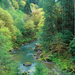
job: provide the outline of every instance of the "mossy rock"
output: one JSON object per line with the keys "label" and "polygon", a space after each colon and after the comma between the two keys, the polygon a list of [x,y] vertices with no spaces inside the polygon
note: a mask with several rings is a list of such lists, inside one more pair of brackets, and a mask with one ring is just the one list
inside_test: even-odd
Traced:
{"label": "mossy rock", "polygon": [[31,66],[31,63],[29,62],[27,62],[22,65],[26,66]]}
{"label": "mossy rock", "polygon": [[22,75],[27,75],[27,72],[23,72]]}
{"label": "mossy rock", "polygon": [[42,61],[42,58],[39,58],[38,61]]}
{"label": "mossy rock", "polygon": [[35,47],[34,51],[38,51]]}

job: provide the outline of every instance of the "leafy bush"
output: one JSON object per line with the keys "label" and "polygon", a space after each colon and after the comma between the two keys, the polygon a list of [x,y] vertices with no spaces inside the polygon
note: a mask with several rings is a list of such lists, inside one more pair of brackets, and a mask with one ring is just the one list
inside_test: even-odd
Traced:
{"label": "leafy bush", "polygon": [[24,34],[27,36],[31,36],[32,37],[33,36],[34,28],[35,26],[33,21],[31,20],[29,20],[24,24],[26,33]]}
{"label": "leafy bush", "polygon": [[70,49],[69,48],[69,53],[70,53],[72,57],[72,61],[74,61],[75,63],[75,38],[73,38],[73,40],[71,42],[69,47]]}
{"label": "leafy bush", "polygon": [[43,65],[45,64],[40,63],[39,61],[36,65],[36,69],[34,73],[34,75],[49,75],[48,69]]}
{"label": "leafy bush", "polygon": [[20,3],[19,3],[21,7],[25,6],[26,2],[24,1],[20,1]]}
{"label": "leafy bush", "polygon": [[72,32],[68,30],[64,30],[66,31],[63,31],[63,37],[62,37],[64,41],[64,43],[65,43],[69,44],[72,39],[73,39]]}
{"label": "leafy bush", "polygon": [[61,54],[62,54],[63,51],[64,53],[63,47],[64,49],[64,45],[62,37],[64,35],[61,33],[56,33],[52,40],[54,41],[50,43],[51,48],[50,49],[52,50],[52,54],[56,53]]}
{"label": "leafy bush", "polygon": [[29,5],[28,1],[26,1],[26,4],[25,4],[23,12],[27,14],[28,15],[30,15],[32,11],[31,10],[30,3]]}

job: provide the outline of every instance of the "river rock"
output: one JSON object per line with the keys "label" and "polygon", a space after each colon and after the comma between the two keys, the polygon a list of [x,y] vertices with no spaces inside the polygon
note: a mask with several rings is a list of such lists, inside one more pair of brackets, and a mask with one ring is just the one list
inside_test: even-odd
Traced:
{"label": "river rock", "polygon": [[8,51],[10,52],[13,53],[17,53],[13,50]]}
{"label": "river rock", "polygon": [[35,46],[38,47],[41,45],[37,43],[36,42]]}
{"label": "river rock", "polygon": [[27,71],[27,75],[30,75],[30,71]]}
{"label": "river rock", "polygon": [[28,45],[30,43],[25,43],[25,45]]}
{"label": "river rock", "polygon": [[37,56],[37,54],[34,54],[34,56]]}
{"label": "river rock", "polygon": [[22,65],[26,66],[31,66],[31,63],[29,62],[27,62]]}
{"label": "river rock", "polygon": [[22,75],[27,75],[27,72],[23,72]]}
{"label": "river rock", "polygon": [[18,48],[13,50],[17,51],[20,51],[22,49]]}
{"label": "river rock", "polygon": [[36,43],[35,46],[34,52],[35,51],[41,51],[40,46],[41,45]]}
{"label": "river rock", "polygon": [[35,56],[32,57],[35,59],[39,59],[39,57]]}
{"label": "river rock", "polygon": [[24,44],[21,45],[24,46]]}

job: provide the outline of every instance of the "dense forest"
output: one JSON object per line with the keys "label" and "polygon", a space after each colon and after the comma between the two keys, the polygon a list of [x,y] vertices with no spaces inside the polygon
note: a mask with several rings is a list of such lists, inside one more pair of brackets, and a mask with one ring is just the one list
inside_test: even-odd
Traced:
{"label": "dense forest", "polygon": [[[36,69],[34,73],[34,75],[58,75],[57,73],[51,73],[51,70],[46,67],[43,63],[41,63],[42,61],[46,62],[50,62],[54,63],[54,67],[59,71],[59,75],[71,75],[75,75],[75,43],[74,26],[74,0],[0,0],[0,75],[27,75],[25,71],[25,73],[21,73],[21,72],[19,68],[18,62],[14,60],[14,58],[13,54],[10,53],[10,51],[14,51],[15,49],[19,49],[20,51],[19,46],[20,46],[25,43],[31,42],[35,40],[37,40],[40,46],[39,45],[41,52],[39,56],[38,61],[38,62],[36,65]],[[37,51],[36,49],[33,51]]]}

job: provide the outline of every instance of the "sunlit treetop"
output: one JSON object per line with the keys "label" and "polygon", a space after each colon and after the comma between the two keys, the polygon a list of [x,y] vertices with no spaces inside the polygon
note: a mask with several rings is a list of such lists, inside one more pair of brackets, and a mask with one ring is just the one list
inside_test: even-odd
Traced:
{"label": "sunlit treetop", "polygon": [[21,1],[20,4],[21,8],[23,6],[25,6],[26,2],[25,1]]}

